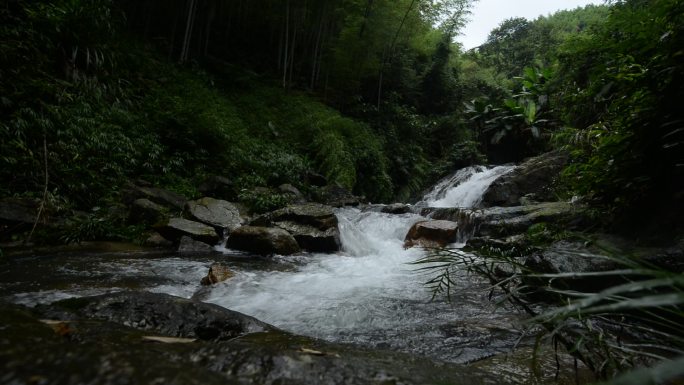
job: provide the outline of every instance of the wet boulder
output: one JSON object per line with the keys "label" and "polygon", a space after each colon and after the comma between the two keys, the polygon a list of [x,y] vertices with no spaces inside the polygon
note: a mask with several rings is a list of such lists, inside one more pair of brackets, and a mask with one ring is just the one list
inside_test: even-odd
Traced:
{"label": "wet boulder", "polygon": [[394,214],[403,214],[411,212],[411,206],[403,203],[393,203],[382,207],[381,212],[385,213]]}
{"label": "wet boulder", "polygon": [[168,209],[145,198],[141,198],[135,200],[131,206],[128,218],[130,223],[141,223],[151,225],[168,218]]}
{"label": "wet boulder", "polygon": [[179,242],[178,252],[183,254],[202,253],[209,253],[214,251],[214,248],[210,245],[206,243],[194,240],[188,236],[182,236]]}
{"label": "wet boulder", "polygon": [[294,237],[289,233],[283,229],[272,227],[248,226],[243,226],[233,231],[227,239],[226,247],[230,248],[254,253],[264,255],[278,254],[283,255],[288,255],[296,253],[300,251],[300,247]]}
{"label": "wet boulder", "polygon": [[189,219],[209,225],[229,232],[241,226],[242,222],[238,208],[233,203],[208,197],[205,197],[200,199],[186,202],[184,212],[185,216]]}
{"label": "wet boulder", "polygon": [[187,200],[187,198],[177,193],[164,189],[153,187],[146,187],[130,184],[123,192],[125,202],[130,204],[131,203],[138,199],[143,198],[147,199],[159,205],[175,209],[182,210]]}
{"label": "wet boulder", "polygon": [[144,245],[149,247],[168,248],[173,246],[173,242],[166,239],[160,234],[156,232],[152,232],[148,237],[143,243]]}
{"label": "wet boulder", "polygon": [[74,315],[78,318],[98,319],[158,333],[168,336],[190,338],[207,341],[218,341],[227,340],[251,333],[273,330],[273,327],[249,316],[213,305],[164,294],[140,292],[120,292],[116,293],[61,301],[41,309],[50,319],[73,319]]}
{"label": "wet boulder", "polygon": [[483,196],[481,205],[485,207],[502,206],[514,206],[522,204],[521,200],[525,195],[532,194],[537,201],[544,201],[555,200],[549,187],[568,162],[568,154],[561,151],[554,151],[526,160],[510,172],[499,177],[488,187]]}
{"label": "wet boulder", "polygon": [[331,207],[315,203],[307,203],[305,204],[291,205],[285,208],[274,211],[256,218],[252,223],[253,225],[266,226],[275,226],[288,232],[294,237],[301,248],[307,250],[315,252],[334,252],[340,250],[340,238],[338,226],[338,221]]}
{"label": "wet boulder", "polygon": [[333,207],[356,206],[360,205],[361,201],[361,198],[352,194],[348,189],[338,185],[328,185],[315,190],[314,196],[314,200],[319,203]]}
{"label": "wet boulder", "polygon": [[0,302],[0,360],[3,364],[2,383],[15,384],[57,384],[72,385],[95,384],[109,385],[134,384],[203,385],[257,384],[348,385],[377,384],[438,384],[453,383],[456,378],[459,384],[497,383],[495,376],[463,365],[432,361],[426,358],[384,350],[379,351],[347,344],[336,344],[284,332],[245,315],[213,305],[162,294],[128,292],[65,300],[31,309]]}
{"label": "wet boulder", "polygon": [[236,274],[226,266],[220,263],[212,264],[206,277],[202,277],[201,284],[205,286],[212,285],[221,282],[225,281],[233,277]]}
{"label": "wet boulder", "polygon": [[449,208],[428,208],[421,210],[421,215],[428,216],[433,219],[448,220],[458,222],[462,232],[478,237],[482,236],[501,237],[524,233],[532,225],[545,222],[561,225],[568,229],[582,227],[590,222],[585,205],[566,202],[543,202],[545,203],[532,204],[524,206],[502,207],[494,207],[479,209]]}
{"label": "wet boulder", "polygon": [[337,227],[330,227],[324,230],[319,229],[310,225],[306,225],[291,221],[281,221],[275,222],[275,226],[286,231],[291,234],[302,249],[314,252],[329,253],[339,251],[341,247],[340,236],[339,231]]}
{"label": "wet boulder", "polygon": [[295,203],[302,203],[307,202],[303,194],[297,188],[290,184],[283,184],[278,187],[278,191],[283,195],[287,196],[289,201]]}
{"label": "wet boulder", "polygon": [[181,218],[171,218],[153,226],[155,230],[167,239],[175,242],[180,240],[182,236],[187,236],[195,240],[210,244],[214,244],[218,243],[219,237],[217,233],[213,227],[200,223]]}
{"label": "wet boulder", "polygon": [[416,246],[429,247],[443,247],[456,241],[458,232],[458,226],[456,222],[441,220],[429,220],[415,223],[408,232],[405,238],[404,247],[408,248]]}

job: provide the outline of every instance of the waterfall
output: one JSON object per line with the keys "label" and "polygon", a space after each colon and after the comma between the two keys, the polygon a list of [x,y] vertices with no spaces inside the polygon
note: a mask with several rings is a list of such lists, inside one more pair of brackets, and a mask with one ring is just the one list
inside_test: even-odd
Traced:
{"label": "waterfall", "polygon": [[[216,256],[177,257],[173,255],[156,258],[125,258],[118,261],[106,256],[87,258],[87,276],[81,271],[83,260],[61,261],[58,273],[100,281],[105,280],[112,285],[106,288],[77,285],[67,289],[21,293],[13,300],[27,304],[125,289],[128,282],[143,290],[196,298],[250,315],[288,331],[333,341],[354,343],[437,357],[444,360],[465,362],[489,351],[487,346],[478,348],[467,345],[478,338],[477,333],[462,338],[453,335],[454,324],[478,321],[510,325],[509,314],[499,315],[485,298],[487,283],[457,272],[451,276],[456,293],[451,304],[441,300],[430,302],[432,292],[423,284],[435,275],[435,271],[420,273],[412,263],[425,255],[421,248],[403,249],[404,238],[412,225],[427,218],[414,212],[398,215],[354,208],[337,209],[342,250],[335,254],[304,253],[293,256],[276,256],[269,259],[253,258],[246,254],[227,249],[224,262],[235,272],[235,276],[227,281],[200,290],[199,282]],[[461,207],[476,206],[488,185],[497,177],[513,169],[505,166],[490,168],[479,166],[461,170],[437,185],[423,200],[424,205]],[[433,213],[444,212],[461,224],[470,220],[471,209],[434,209]]]}
{"label": "waterfall", "polygon": [[451,207],[470,208],[477,207],[482,201],[483,195],[494,180],[512,171],[516,166],[497,166],[492,168],[488,168],[481,166],[463,168],[451,176],[444,179],[440,182],[429,192],[425,195],[419,204],[430,207]]}

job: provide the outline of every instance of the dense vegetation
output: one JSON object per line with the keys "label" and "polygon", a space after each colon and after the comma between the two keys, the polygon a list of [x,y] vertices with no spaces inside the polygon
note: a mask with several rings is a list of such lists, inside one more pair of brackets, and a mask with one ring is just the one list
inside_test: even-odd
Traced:
{"label": "dense vegetation", "polygon": [[[555,148],[569,152],[572,160],[555,185],[558,198],[580,197],[597,211],[597,229],[610,229],[662,240],[681,231],[684,190],[684,86],[684,2],[677,0],[620,0],[561,12],[534,20],[515,18],[502,23],[481,47],[465,52],[453,40],[468,15],[469,0],[254,0],[237,2],[182,0],[1,0],[0,11],[0,198],[25,198],[40,203],[40,216],[69,218],[62,232],[40,234],[45,242],[108,238],[131,239],[140,235],[141,229],[128,226],[120,192],[128,182],[141,179],[194,198],[198,184],[209,175],[225,175],[235,182],[238,199],[261,211],[287,203],[274,188],[287,182],[307,192],[307,174],[316,173],[374,202],[409,200],[442,175],[472,163],[508,163]],[[628,268],[651,278],[652,286],[623,286],[610,300],[635,292],[646,293],[652,288],[681,305],[681,277],[627,263]],[[548,316],[564,326],[595,304],[587,300],[584,308]],[[0,233],[0,240],[24,240],[30,231],[22,227],[20,232]],[[625,356],[611,356],[610,369],[620,370]],[[681,315],[680,308],[665,302],[660,311]]]}

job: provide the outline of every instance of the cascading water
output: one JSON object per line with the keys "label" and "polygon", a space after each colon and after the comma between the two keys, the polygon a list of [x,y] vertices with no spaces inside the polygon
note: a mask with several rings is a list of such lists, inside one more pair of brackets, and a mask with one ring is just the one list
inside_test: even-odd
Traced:
{"label": "cascading water", "polygon": [[[278,257],[262,266],[255,266],[255,262],[226,255],[237,276],[210,289],[200,289],[199,282],[213,258],[184,259],[163,257],[158,259],[127,258],[114,262],[105,257],[74,261],[72,274],[69,261],[62,260],[64,281],[73,281],[77,271],[88,271],[87,285],[74,284],[68,289],[18,291],[13,296],[14,301],[28,304],[61,298],[124,289],[134,286],[139,289],[189,297],[196,293],[197,298],[248,314],[285,330],[338,342],[350,342],[431,356],[447,361],[464,362],[508,348],[516,337],[510,330],[515,314],[495,309],[486,301],[486,284],[466,275],[450,277],[455,281],[456,291],[451,303],[441,300],[430,302],[431,292],[422,284],[435,273],[419,274],[411,263],[425,255],[420,248],[403,249],[403,239],[414,222],[426,219],[418,214],[395,215],[349,208],[337,210],[343,250],[336,254],[304,254],[292,257]],[[510,171],[511,167],[502,166],[493,168],[475,167],[462,170],[438,185],[424,198],[424,203],[433,206],[448,205],[466,207],[477,204],[487,186],[498,176]],[[96,284],[105,280],[111,284],[106,289]]]}
{"label": "cascading water", "polygon": [[492,168],[488,168],[481,166],[463,168],[450,177],[444,179],[439,183],[428,193],[424,197],[420,204],[430,207],[451,207],[470,208],[477,207],[482,200],[483,195],[492,182],[501,176],[513,170],[516,166],[497,166]]}

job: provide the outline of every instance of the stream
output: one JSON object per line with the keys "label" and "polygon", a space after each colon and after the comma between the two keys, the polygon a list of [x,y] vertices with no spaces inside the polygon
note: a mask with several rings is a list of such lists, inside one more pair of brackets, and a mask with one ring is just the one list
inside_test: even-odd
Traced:
{"label": "stream", "polygon": [[[403,249],[403,240],[410,227],[416,222],[425,218],[413,213],[397,215],[383,213],[373,209],[341,208],[336,211],[343,250],[335,254],[304,253],[289,257],[258,258],[218,247],[216,253],[185,256],[143,252],[77,254],[69,253],[20,259],[3,266],[0,272],[0,299],[31,306],[66,298],[85,296],[134,289],[198,299],[250,315],[284,330],[333,342],[351,343],[373,348],[397,351],[454,363],[468,363],[511,351],[521,338],[523,315],[510,306],[496,306],[488,297],[488,283],[464,273],[452,278],[456,283],[450,303],[441,295],[432,300],[432,292],[423,285],[436,272],[420,273],[412,263],[425,255],[420,248]],[[462,170],[436,185],[417,206],[445,207],[472,207],[477,205],[488,185],[497,177],[511,170],[511,165],[492,168],[473,167]],[[226,263],[237,274],[232,279],[209,288],[200,286],[200,280],[214,261]]]}

